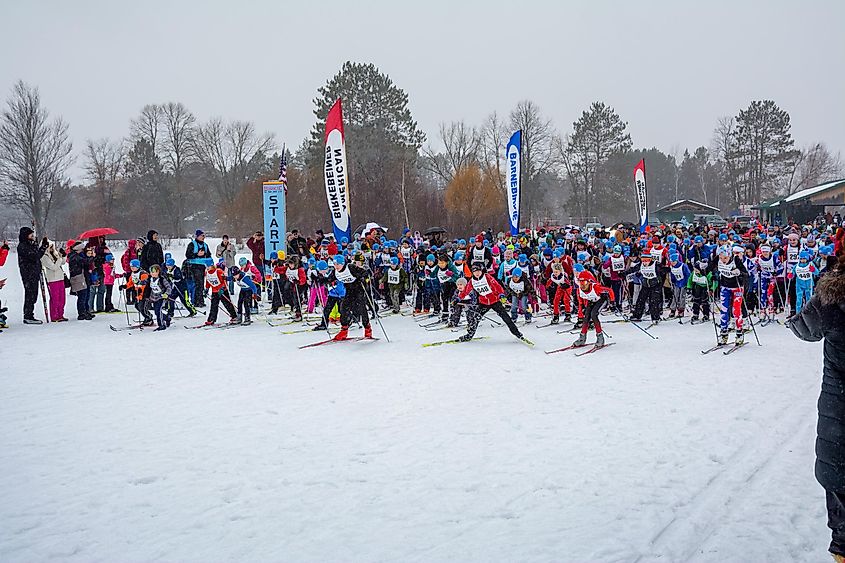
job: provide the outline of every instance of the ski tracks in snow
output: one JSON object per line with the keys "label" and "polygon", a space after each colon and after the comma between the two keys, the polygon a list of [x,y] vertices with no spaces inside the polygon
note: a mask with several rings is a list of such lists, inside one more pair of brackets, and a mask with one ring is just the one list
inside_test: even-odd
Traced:
{"label": "ski tracks in snow", "polygon": [[[773,460],[797,444],[813,440],[816,417],[815,409],[808,411],[806,403],[793,403],[787,405],[779,404],[771,409],[767,418],[774,423],[767,433],[748,441],[723,463],[721,469],[716,473],[684,504],[675,510],[670,520],[656,532],[642,551],[633,561],[690,561],[698,559],[703,553],[702,548],[716,531],[729,520],[729,516],[752,495],[754,485],[768,470]],[[804,391],[803,396],[811,396],[816,392],[817,382],[813,381]],[[770,489],[769,494],[778,494]]]}

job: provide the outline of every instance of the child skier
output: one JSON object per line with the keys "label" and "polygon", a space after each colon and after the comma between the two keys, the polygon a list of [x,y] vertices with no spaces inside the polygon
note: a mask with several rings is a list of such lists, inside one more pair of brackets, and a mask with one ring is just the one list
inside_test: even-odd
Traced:
{"label": "child skier", "polygon": [[[329,323],[329,317],[335,306],[339,307],[346,294],[345,284],[336,278],[335,269],[330,267],[327,261],[322,260],[318,260],[315,267],[318,273],[320,282],[327,288],[327,300],[323,306],[322,322],[312,329],[316,331],[326,330]],[[334,263],[343,262],[343,256],[339,255],[334,257]]]}
{"label": "child skier", "polygon": [[525,273],[521,267],[517,266],[511,270],[506,285],[506,290],[511,300],[511,305],[510,309],[511,319],[515,322],[518,317],[518,311],[520,307],[522,308],[526,324],[532,323],[532,312],[529,303],[529,296],[534,295],[534,290]]}
{"label": "child skier", "polygon": [[447,253],[443,252],[438,255],[436,273],[437,280],[440,287],[439,293],[442,305],[441,322],[447,322],[448,318],[450,301],[456,289],[456,282],[462,275],[452,262]]}
{"label": "child skier", "polygon": [[775,305],[774,292],[780,290],[776,283],[776,279],[783,276],[783,269],[779,255],[772,252],[772,247],[768,244],[763,244],[760,248],[760,254],[757,259],[758,273],[758,290],[761,319],[766,323],[769,319],[774,317],[775,311]]}
{"label": "child skier", "polygon": [[474,291],[477,295],[478,303],[475,309],[467,313],[467,333],[458,339],[462,342],[466,342],[472,339],[483,316],[491,309],[497,313],[515,337],[529,343],[522,334],[506,311],[502,302],[504,291],[496,279],[489,273],[485,272],[483,263],[477,262],[472,265],[472,278],[460,294],[460,299],[465,300],[469,297],[469,292]]}
{"label": "child skier", "polygon": [[461,300],[461,295],[468,283],[466,278],[460,277],[456,282],[456,290],[453,294],[449,319],[447,326],[451,328],[457,327],[460,323],[461,316],[465,309],[469,309],[473,307],[477,304],[476,295],[474,292],[470,292],[470,297],[466,300]]}
{"label": "child skier", "polygon": [[747,277],[747,272],[741,258],[733,255],[729,246],[721,246],[717,251],[718,259],[710,265],[710,270],[716,273],[720,292],[720,302],[722,311],[720,325],[721,329],[718,339],[718,344],[723,345],[727,344],[729,333],[729,324],[732,316],[734,320],[736,332],[735,344],[740,345],[744,343],[743,320],[743,298],[745,282]]}
{"label": "child skier", "polygon": [[591,324],[596,330],[596,348],[605,346],[605,341],[599,315],[604,305],[612,301],[614,297],[612,289],[599,284],[591,272],[584,270],[577,275],[578,282],[579,298],[584,306],[584,320],[579,337],[573,344],[576,348],[586,345],[586,337]]}
{"label": "child skier", "polygon": [[162,274],[161,268],[157,263],[150,266],[149,276],[141,294],[142,299],[148,303],[147,310],[153,309],[156,319],[157,327],[154,331],[163,331],[169,327],[171,319],[169,313],[169,308],[166,306],[173,288],[172,284],[168,277]]}
{"label": "child skier", "polygon": [[400,260],[396,255],[390,258],[390,266],[383,271],[382,282],[389,294],[393,312],[399,314],[403,291],[407,290],[409,285],[407,272],[400,267]]}
{"label": "child skier", "polygon": [[691,290],[693,307],[692,308],[691,324],[697,323],[699,319],[699,312],[703,313],[703,321],[708,321],[710,318],[710,292],[712,281],[712,274],[708,271],[709,263],[705,258],[693,264],[693,269],[687,282],[687,288]]}
{"label": "child skier", "polygon": [[237,267],[233,266],[230,271],[232,279],[239,288],[237,311],[237,317],[236,321],[238,324],[251,325],[251,308],[253,295],[259,292],[259,288],[250,277]]}
{"label": "child skier", "polygon": [[105,255],[103,266],[103,282],[105,286],[105,313],[116,313],[120,311],[115,308],[112,300],[113,288],[116,279],[115,264],[115,260],[113,254],[110,253]]}
{"label": "child skier", "polygon": [[234,324],[236,321],[236,312],[231,300],[227,285],[227,278],[224,272],[218,267],[211,263],[206,270],[204,287],[211,291],[211,303],[207,320],[204,324],[208,326],[216,323],[219,307],[221,303],[230,317],[230,323]]}
{"label": "child skier", "polygon": [[799,254],[799,262],[793,266],[792,273],[795,280],[796,302],[796,314],[800,312],[804,304],[808,302],[812,295],[814,287],[814,278],[818,275],[818,271],[815,265],[810,261],[811,257],[811,253],[806,250],[802,250]]}
{"label": "child skier", "polygon": [[348,330],[353,317],[359,317],[364,327],[364,338],[372,339],[372,329],[366,303],[367,295],[364,293],[368,290],[364,285],[369,274],[368,270],[354,264],[347,264],[342,256],[335,256],[335,277],[345,285],[346,294],[341,303],[341,331],[335,335],[334,340],[344,340],[348,338]]}
{"label": "child skier", "polygon": [[641,263],[637,266],[632,266],[626,273],[638,274],[641,279],[641,287],[630,321],[637,322],[641,321],[647,303],[648,305],[652,323],[661,321],[663,298],[663,282],[665,278],[666,270],[662,264],[655,262],[653,253],[645,252],[641,256]]}
{"label": "child skier", "polygon": [[136,296],[134,306],[143,317],[142,326],[153,326],[153,320],[148,307],[150,302],[141,298],[149,275],[146,271],[141,270],[141,264],[139,259],[134,259],[130,261],[130,271],[127,272],[129,276],[126,284],[119,287],[121,291],[125,290],[127,294]]}
{"label": "child skier", "polygon": [[292,254],[287,259],[285,275],[287,281],[285,289],[286,300],[291,304],[293,315],[293,321],[302,321],[301,304],[302,299],[301,294],[301,288],[305,287],[307,281],[304,269],[300,266],[298,255]]}
{"label": "child skier", "polygon": [[676,251],[669,254],[670,268],[670,276],[672,295],[669,307],[670,311],[669,318],[676,317],[682,319],[684,316],[686,304],[686,291],[690,275],[690,271],[687,265],[680,261],[680,256]]}

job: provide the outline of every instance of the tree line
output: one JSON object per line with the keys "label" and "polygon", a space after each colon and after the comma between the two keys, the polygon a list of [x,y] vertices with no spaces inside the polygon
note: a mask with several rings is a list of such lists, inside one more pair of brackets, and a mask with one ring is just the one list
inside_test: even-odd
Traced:
{"label": "tree line", "polygon": [[[646,158],[650,209],[681,199],[693,199],[729,211],[776,196],[781,196],[843,175],[843,161],[820,141],[796,149],[788,113],[771,100],[753,101],[734,116],[717,119],[710,142],[687,150],[635,147],[627,122],[604,101],[593,102],[563,135],[535,103],[525,99],[504,116],[494,111],[479,125],[458,121],[440,123],[433,145],[412,117],[408,94],[373,64],[348,62],[316,92],[312,133],[293,151],[285,150],[288,162],[288,224],[306,230],[329,226],[323,183],[323,144],[325,119],[336,98],[343,98],[352,216],[356,224],[372,220],[392,227],[441,225],[456,233],[474,232],[484,228],[505,229],[505,145],[513,130],[523,130],[521,223],[525,226],[574,222],[635,220],[632,168],[641,158]],[[201,122],[182,102],[146,104],[129,124],[124,139],[89,139],[78,154],[70,141],[68,124],[45,109],[37,88],[19,81],[12,89],[0,118],[0,198],[55,237],[67,238],[83,228],[104,224],[128,233],[142,233],[152,225],[168,235],[181,236],[197,228],[244,235],[262,223],[261,182],[277,178],[280,150],[272,134],[260,132],[254,123],[215,117]],[[77,158],[82,158],[85,180],[74,184],[66,175]]]}

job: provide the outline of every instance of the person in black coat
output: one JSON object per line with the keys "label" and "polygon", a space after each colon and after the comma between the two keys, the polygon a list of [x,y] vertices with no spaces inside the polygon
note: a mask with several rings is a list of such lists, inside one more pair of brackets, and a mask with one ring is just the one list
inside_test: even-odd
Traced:
{"label": "person in black coat", "polygon": [[42,239],[40,247],[35,241],[34,231],[29,227],[21,227],[19,234],[19,243],[17,248],[19,269],[24,289],[24,295],[23,316],[25,324],[43,324],[34,315],[34,306],[37,299],[39,282],[41,274],[41,258],[47,249],[48,241],[46,237]]}
{"label": "person in black coat", "polygon": [[837,561],[845,561],[845,256],[842,256],[834,270],[820,279],[816,293],[800,312],[789,320],[789,327],[799,339],[814,342],[824,339],[823,352],[823,375],[821,392],[818,402],[819,419],[817,426],[815,477],[825,490],[828,515],[828,525],[832,531],[832,540],[829,550]]}
{"label": "person in black coat", "polygon": [[140,258],[142,271],[148,271],[152,265],[158,265],[163,267],[165,260],[162,246],[158,241],[158,232],[154,230],[149,230],[147,237],[147,242],[143,248]]}

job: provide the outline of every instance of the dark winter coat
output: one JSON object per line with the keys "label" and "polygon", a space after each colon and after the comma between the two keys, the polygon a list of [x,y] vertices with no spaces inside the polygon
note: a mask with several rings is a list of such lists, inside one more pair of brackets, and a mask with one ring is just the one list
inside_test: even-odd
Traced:
{"label": "dark winter coat", "polygon": [[815,475],[818,481],[828,491],[845,493],[845,271],[837,270],[820,279],[815,295],[790,322],[790,327],[794,334],[803,340],[815,342],[824,339],[824,357],[822,386],[818,404],[819,418],[817,428]]}
{"label": "dark winter coat", "polygon": [[19,242],[17,250],[19,269],[21,277],[24,282],[33,282],[39,280],[41,273],[41,258],[45,252],[47,247],[46,243],[40,246],[34,241],[28,239],[29,235],[35,231],[28,227],[21,227],[19,234]]}
{"label": "dark winter coat", "polygon": [[148,241],[145,245],[142,251],[140,260],[142,269],[148,271],[152,265],[164,266],[164,255],[162,245],[153,239],[153,235],[158,233],[152,230],[148,232]]}

